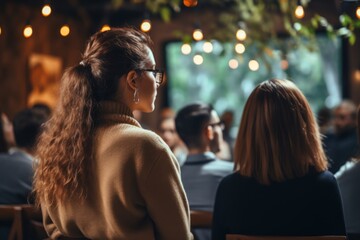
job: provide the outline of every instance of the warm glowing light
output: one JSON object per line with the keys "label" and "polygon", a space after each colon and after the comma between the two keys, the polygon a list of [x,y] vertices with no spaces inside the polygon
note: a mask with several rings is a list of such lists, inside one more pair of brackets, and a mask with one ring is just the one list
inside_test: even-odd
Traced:
{"label": "warm glowing light", "polygon": [[192,49],[191,48],[190,44],[184,43],[186,44],[183,44],[181,48],[181,52],[185,55],[186,55],[190,54]]}
{"label": "warm glowing light", "polygon": [[197,6],[198,2],[197,0],[183,0],[183,4],[187,7],[193,7]]}
{"label": "warm glowing light", "polygon": [[33,30],[31,26],[29,25],[25,26],[25,27],[23,31],[23,34],[25,38],[28,38],[32,36],[33,32]]}
{"label": "warm glowing light", "polygon": [[235,69],[238,68],[239,63],[238,62],[236,59],[230,59],[228,64],[231,69]]}
{"label": "warm glowing light", "polygon": [[253,71],[257,71],[259,68],[259,63],[255,60],[250,60],[248,65],[249,69]]}
{"label": "warm glowing light", "polygon": [[280,63],[281,69],[283,70],[287,70],[289,66],[289,64],[287,60],[286,59],[282,59]]}
{"label": "warm glowing light", "polygon": [[0,26],[0,36],[2,33],[2,28]]}
{"label": "warm glowing light", "polygon": [[235,46],[235,51],[239,54],[241,54],[245,52],[245,48],[244,44],[240,43],[237,43]]}
{"label": "warm glowing light", "polygon": [[298,5],[295,10],[295,15],[298,19],[302,19],[303,18],[305,13],[304,12],[304,8],[300,5]]}
{"label": "warm glowing light", "polygon": [[50,5],[47,4],[43,6],[42,11],[42,15],[46,17],[50,15],[52,10],[50,6]]}
{"label": "warm glowing light", "polygon": [[359,20],[360,18],[360,6],[358,6],[356,10],[356,15]]}
{"label": "warm glowing light", "polygon": [[193,38],[197,41],[199,41],[203,39],[203,34],[201,30],[202,29],[195,29],[193,33]]}
{"label": "warm glowing light", "polygon": [[193,58],[193,62],[197,65],[201,65],[203,62],[203,57],[200,55],[195,55]]}
{"label": "warm glowing light", "polygon": [[213,50],[213,46],[211,42],[205,42],[203,45],[203,51],[207,53],[211,53]]}
{"label": "warm glowing light", "polygon": [[70,29],[68,25],[63,25],[60,30],[60,32],[61,36],[65,37],[69,35],[70,33]]}
{"label": "warm glowing light", "polygon": [[236,34],[236,38],[241,41],[244,41],[245,40],[247,36],[245,31],[243,29],[239,29]]}
{"label": "warm glowing light", "polygon": [[358,82],[360,82],[360,70],[355,70],[354,75],[354,79]]}
{"label": "warm glowing light", "polygon": [[140,27],[143,32],[147,32],[150,31],[151,27],[151,23],[150,20],[146,19],[144,20],[142,21],[144,22],[142,22]]}
{"label": "warm glowing light", "polygon": [[101,31],[102,32],[104,32],[109,30],[112,28],[108,25],[106,24],[102,26]]}

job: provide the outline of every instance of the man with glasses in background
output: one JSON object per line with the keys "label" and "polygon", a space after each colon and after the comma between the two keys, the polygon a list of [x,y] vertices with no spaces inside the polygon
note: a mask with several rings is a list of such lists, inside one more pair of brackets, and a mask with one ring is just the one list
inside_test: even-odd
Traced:
{"label": "man with glasses in background", "polygon": [[[218,185],[222,178],[233,172],[233,163],[217,159],[215,153],[219,152],[223,138],[222,131],[224,126],[215,110],[210,105],[201,103],[195,103],[186,106],[179,110],[175,119],[176,129],[180,137],[188,148],[188,155],[184,164],[181,168],[181,176],[184,188],[187,195],[191,210],[213,211],[215,196]],[[202,240],[211,239],[211,233],[210,229],[194,229],[193,232],[197,239]]]}

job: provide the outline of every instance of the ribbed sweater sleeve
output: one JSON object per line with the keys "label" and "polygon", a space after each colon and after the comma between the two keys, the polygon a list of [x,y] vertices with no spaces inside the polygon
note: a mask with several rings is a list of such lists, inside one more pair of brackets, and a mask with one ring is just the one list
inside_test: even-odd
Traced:
{"label": "ribbed sweater sleeve", "polygon": [[193,238],[190,232],[190,224],[189,209],[187,200],[181,181],[178,162],[173,154],[165,148],[156,150],[156,153],[153,148],[147,153],[145,149],[144,155],[153,158],[152,164],[148,170],[148,172],[141,177],[140,190],[145,201],[151,219],[153,220],[155,228],[156,239],[165,239],[180,240],[193,239]]}

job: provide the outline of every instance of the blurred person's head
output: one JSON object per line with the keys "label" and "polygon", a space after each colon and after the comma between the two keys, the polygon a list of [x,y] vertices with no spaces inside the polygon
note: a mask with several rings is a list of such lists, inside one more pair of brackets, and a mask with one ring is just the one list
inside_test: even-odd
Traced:
{"label": "blurred person's head", "polygon": [[224,133],[227,133],[228,134],[230,130],[233,123],[234,117],[234,112],[230,110],[228,110],[224,112],[221,116],[221,120],[224,124]]}
{"label": "blurred person's head", "polygon": [[174,150],[174,148],[178,145],[180,140],[176,130],[175,123],[175,121],[173,117],[168,117],[161,119],[158,126],[158,130],[159,134],[164,141],[170,148],[170,149]]}
{"label": "blurred person's head", "polygon": [[38,111],[43,113],[45,116],[49,118],[51,115],[52,111],[51,109],[48,105],[40,103],[36,103],[38,104],[35,104],[30,108],[34,109],[38,110]]}
{"label": "blurred person's head", "polygon": [[260,84],[254,89],[247,101],[244,109],[234,151],[234,160],[236,168],[242,175],[255,178],[259,183],[268,184],[272,182],[280,182],[305,175],[312,167],[317,171],[324,171],[327,167],[327,161],[321,143],[320,135],[315,118],[305,97],[292,81],[285,80],[271,79]]}
{"label": "blurred person's head", "polygon": [[38,137],[41,132],[42,124],[46,122],[48,118],[48,116],[38,109],[26,109],[17,113],[13,119],[13,123],[15,139],[17,147],[25,150],[30,153],[32,153],[34,149]]}
{"label": "blurred person's head", "polygon": [[211,151],[215,153],[219,151],[221,142],[223,139],[222,131],[223,125],[217,113],[210,105],[201,103],[194,103],[186,106],[179,110],[176,116],[175,121],[176,129],[180,137],[188,148],[190,153],[193,150]]}
{"label": "blurred person's head", "polygon": [[333,112],[334,122],[335,133],[337,134],[341,134],[348,131],[349,130],[353,130],[356,125],[356,106],[352,101],[348,100],[343,100],[338,106],[334,108]]}
{"label": "blurred person's head", "polygon": [[3,153],[8,152],[9,148],[15,146],[15,139],[13,130],[13,126],[12,124],[5,113],[1,113],[0,120],[0,153]]}
{"label": "blurred person's head", "polygon": [[325,107],[320,108],[317,113],[317,122],[319,126],[321,134],[322,133],[326,133],[331,129],[332,125],[332,114],[331,109],[328,109],[330,108],[323,106]]}

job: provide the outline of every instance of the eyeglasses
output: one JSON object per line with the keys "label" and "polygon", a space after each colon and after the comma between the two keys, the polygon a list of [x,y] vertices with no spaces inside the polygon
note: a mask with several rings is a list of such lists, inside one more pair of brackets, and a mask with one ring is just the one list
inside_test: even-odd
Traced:
{"label": "eyeglasses", "polygon": [[223,122],[221,120],[220,122],[208,124],[208,126],[215,127],[215,126],[219,126],[221,129],[222,130],[226,129],[225,128],[225,126]]}
{"label": "eyeglasses", "polygon": [[157,69],[136,69],[136,71],[143,71],[152,72],[153,75],[155,79],[157,84],[160,86],[164,83],[165,77],[164,78],[165,72],[163,70]]}

